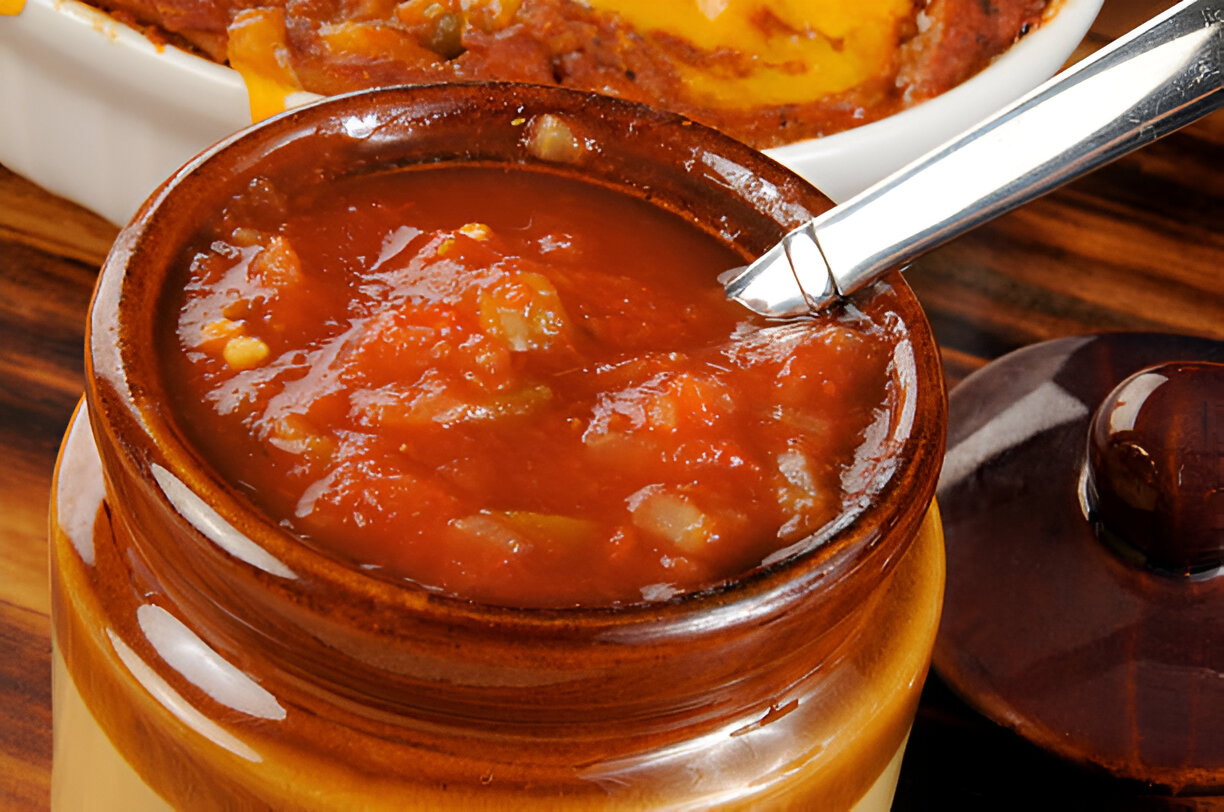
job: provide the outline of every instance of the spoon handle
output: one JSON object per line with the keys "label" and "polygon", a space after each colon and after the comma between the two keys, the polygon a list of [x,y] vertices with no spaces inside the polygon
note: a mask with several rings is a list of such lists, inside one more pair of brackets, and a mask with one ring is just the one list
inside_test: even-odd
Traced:
{"label": "spoon handle", "polygon": [[728,294],[764,316],[787,317],[819,309],[936,246],[1184,126],[1224,105],[1224,0],[1186,0],[1054,78],[1004,110],[841,205],[798,228],[726,285]]}

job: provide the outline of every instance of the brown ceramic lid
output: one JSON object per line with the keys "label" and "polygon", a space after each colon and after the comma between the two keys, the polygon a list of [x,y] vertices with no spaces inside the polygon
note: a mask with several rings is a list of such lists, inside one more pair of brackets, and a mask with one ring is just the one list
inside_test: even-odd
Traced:
{"label": "brown ceramic lid", "polygon": [[1046,342],[1009,354],[969,377],[950,394],[948,453],[938,492],[947,543],[948,583],[933,664],[945,681],[985,715],[1065,758],[1180,793],[1224,793],[1224,342],[1160,334],[1112,334]]}

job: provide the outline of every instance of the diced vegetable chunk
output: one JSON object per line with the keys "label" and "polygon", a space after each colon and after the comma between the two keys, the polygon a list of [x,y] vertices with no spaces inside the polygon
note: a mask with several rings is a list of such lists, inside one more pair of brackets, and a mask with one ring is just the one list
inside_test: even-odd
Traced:
{"label": "diced vegetable chunk", "polygon": [[598,523],[591,520],[556,514],[517,510],[513,511],[485,511],[480,514],[465,517],[452,523],[456,527],[503,545],[517,544],[527,540],[539,542],[555,542],[575,547],[592,544],[598,541],[601,529]]}
{"label": "diced vegetable chunk", "polygon": [[230,367],[236,370],[245,370],[257,367],[267,359],[270,352],[268,345],[258,337],[239,335],[228,340],[225,344],[223,351],[224,360]]}
{"label": "diced vegetable chunk", "polygon": [[226,318],[222,318],[204,325],[200,332],[200,342],[194,346],[204,351],[220,353],[230,340],[243,334],[243,324]]}
{"label": "diced vegetable chunk", "polygon": [[644,494],[631,500],[630,509],[634,526],[648,533],[666,540],[683,552],[701,552],[702,548],[709,543],[715,534],[712,520],[687,498],[679,494],[657,491]]}
{"label": "diced vegetable chunk", "polygon": [[320,433],[315,425],[306,416],[290,413],[272,422],[268,437],[269,444],[289,453],[308,457],[318,460],[324,460],[331,456],[337,444],[332,438]]}
{"label": "diced vegetable chunk", "polygon": [[536,273],[522,273],[509,278],[489,290],[482,291],[479,297],[479,319],[481,328],[488,334],[501,339],[515,352],[547,349],[557,344],[567,329],[567,319],[556,289],[544,276]]}
{"label": "diced vegetable chunk", "polygon": [[261,284],[278,290],[302,283],[301,261],[288,240],[281,236],[273,236],[268,243],[253,259],[248,269],[249,277]]}
{"label": "diced vegetable chunk", "polygon": [[480,223],[467,223],[459,229],[459,233],[471,239],[479,241],[486,241],[492,237],[492,231],[487,225]]}
{"label": "diced vegetable chunk", "polygon": [[535,156],[543,160],[561,163],[573,163],[578,160],[586,148],[566,121],[552,114],[543,114],[533,118],[529,124],[528,149]]}

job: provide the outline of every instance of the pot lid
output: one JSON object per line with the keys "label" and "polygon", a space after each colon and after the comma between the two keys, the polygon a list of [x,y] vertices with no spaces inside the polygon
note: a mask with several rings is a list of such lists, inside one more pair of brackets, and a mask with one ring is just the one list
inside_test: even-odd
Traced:
{"label": "pot lid", "polygon": [[948,578],[943,618],[934,654],[934,667],[949,685],[986,716],[1064,758],[1179,792],[1224,792],[1224,342],[1164,334],[1121,333],[1050,341],[1011,353],[965,379],[950,395],[948,452],[938,490],[947,547]]}

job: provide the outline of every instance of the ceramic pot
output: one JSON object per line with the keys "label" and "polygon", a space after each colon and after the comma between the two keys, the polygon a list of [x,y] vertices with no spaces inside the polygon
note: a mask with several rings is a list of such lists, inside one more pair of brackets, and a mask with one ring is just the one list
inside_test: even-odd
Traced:
{"label": "ceramic pot", "polygon": [[[102,272],[90,316],[87,396],[60,453],[52,512],[55,657],[55,805],[126,809],[165,803],[181,808],[605,808],[734,806],[767,803],[809,808],[887,808],[932,648],[943,587],[943,547],[932,500],[945,439],[945,398],[937,351],[920,307],[898,275],[857,304],[889,311],[905,328],[894,350],[895,399],[888,471],[862,509],[846,515],[837,532],[798,545],[729,583],[660,602],[599,609],[518,609],[477,604],[383,579],[310,548],[256,510],[208,467],[177,425],[160,376],[156,327],[176,259],[201,224],[252,177],[311,173],[322,178],[430,162],[533,164],[624,190],[697,222],[747,258],[830,203],[797,176],[748,148],[675,116],[607,99],[553,89],[506,85],[395,88],[331,99],[265,122],[212,148],[166,182],[121,234]],[[523,128],[543,114],[564,121],[587,148],[574,155],[529,149]]]}

